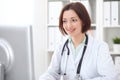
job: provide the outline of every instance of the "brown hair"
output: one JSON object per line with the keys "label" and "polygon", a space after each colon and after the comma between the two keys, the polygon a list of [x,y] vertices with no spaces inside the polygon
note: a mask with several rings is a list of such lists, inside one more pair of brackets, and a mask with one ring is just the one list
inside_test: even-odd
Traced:
{"label": "brown hair", "polygon": [[64,11],[69,10],[70,10],[70,9],[75,11],[78,16],[82,21],[83,26],[82,27],[82,33],[84,33],[88,30],[90,29],[91,23],[90,17],[85,7],[82,3],[78,2],[74,2],[76,3],[70,3],[63,7],[63,8],[60,15],[59,20],[59,28],[61,32],[63,35],[67,35],[67,34],[64,29],[63,27],[63,23],[62,18],[63,20],[63,15]]}

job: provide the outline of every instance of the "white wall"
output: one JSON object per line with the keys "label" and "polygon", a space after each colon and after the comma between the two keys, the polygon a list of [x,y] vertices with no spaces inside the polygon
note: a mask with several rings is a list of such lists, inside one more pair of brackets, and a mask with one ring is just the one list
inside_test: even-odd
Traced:
{"label": "white wall", "polygon": [[36,79],[34,80],[38,80],[39,76],[45,71],[46,67],[46,57],[47,41],[47,0],[0,0],[0,25],[9,25],[7,26],[15,25],[19,25],[17,26],[24,25],[32,25],[33,27],[33,41],[34,55],[35,71],[35,77]]}
{"label": "white wall", "polygon": [[33,0],[0,0],[0,25],[27,25],[32,24],[33,20]]}
{"label": "white wall", "polygon": [[38,77],[45,71],[46,67],[46,63],[45,63],[47,59],[46,60],[47,51],[46,53],[47,47],[47,42],[46,44],[47,40],[47,0],[33,0],[35,1],[34,4],[35,8],[34,6],[34,25],[33,23],[34,29],[33,28],[34,34],[34,46],[35,60],[35,68],[36,76],[36,80],[38,80]]}

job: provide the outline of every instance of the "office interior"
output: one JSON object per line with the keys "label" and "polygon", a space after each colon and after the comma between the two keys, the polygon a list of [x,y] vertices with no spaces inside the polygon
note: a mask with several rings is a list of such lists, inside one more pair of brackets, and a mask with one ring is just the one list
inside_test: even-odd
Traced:
{"label": "office interior", "polygon": [[[54,52],[54,51],[56,44],[60,43],[62,40],[66,38],[67,37],[63,37],[59,31],[58,26],[58,22],[60,11],[65,4],[71,2],[79,1],[83,3],[87,9],[91,18],[92,23],[91,26],[91,30],[88,31],[88,34],[92,35],[95,38],[99,40],[102,40],[108,43],[110,51],[111,52],[109,52],[112,57],[117,71],[120,73],[120,42],[118,46],[114,48],[113,38],[118,37],[116,38],[120,38],[120,0],[0,0],[0,27],[3,26],[11,27],[12,26],[17,27],[27,26],[31,26],[32,28],[32,48],[33,52],[31,53],[33,58],[34,74],[34,79],[37,80],[38,80],[40,75],[41,75],[45,72],[49,65],[52,55]],[[0,38],[1,40],[1,35]],[[30,80],[32,79],[27,79]]]}

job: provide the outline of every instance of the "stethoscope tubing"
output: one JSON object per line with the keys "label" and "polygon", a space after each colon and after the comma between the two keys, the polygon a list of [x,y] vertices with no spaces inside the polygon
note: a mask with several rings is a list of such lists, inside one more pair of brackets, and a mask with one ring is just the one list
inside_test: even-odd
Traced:
{"label": "stethoscope tubing", "polygon": [[[61,54],[61,58],[62,60],[62,58],[65,48],[67,48],[67,57],[64,70],[65,70],[63,74],[61,72],[61,61],[60,62],[59,74],[62,75],[68,75],[66,73],[68,60],[70,53],[70,51],[68,47],[68,40],[64,43],[63,48]],[[88,41],[88,36],[89,35],[85,34],[86,38],[85,43],[83,50],[82,56],[78,65],[76,74],[79,75],[80,74],[82,61],[86,50]]]}

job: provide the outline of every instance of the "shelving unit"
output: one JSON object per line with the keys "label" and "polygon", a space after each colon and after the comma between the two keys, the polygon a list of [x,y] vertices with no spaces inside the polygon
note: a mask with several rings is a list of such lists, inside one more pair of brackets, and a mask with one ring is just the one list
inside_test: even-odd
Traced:
{"label": "shelving unit", "polygon": [[103,35],[102,33],[103,37],[103,40],[107,42],[109,46],[111,56],[112,56],[116,69],[116,70],[120,75],[120,52],[114,52],[113,48],[113,44],[112,39],[117,36],[118,37],[120,37],[120,8],[119,10],[120,6],[120,0],[103,0],[103,26],[102,31]]}
{"label": "shelving unit", "polygon": [[119,33],[120,35],[120,8],[119,10],[120,4],[120,0],[103,0],[103,12],[104,10],[103,15],[103,32],[104,36],[103,34],[103,40],[107,42],[109,46],[110,50],[110,52],[114,53],[110,55],[113,55],[115,53],[116,54],[118,54],[114,52],[113,49],[113,44],[112,39],[117,36],[118,37],[120,37]]}

